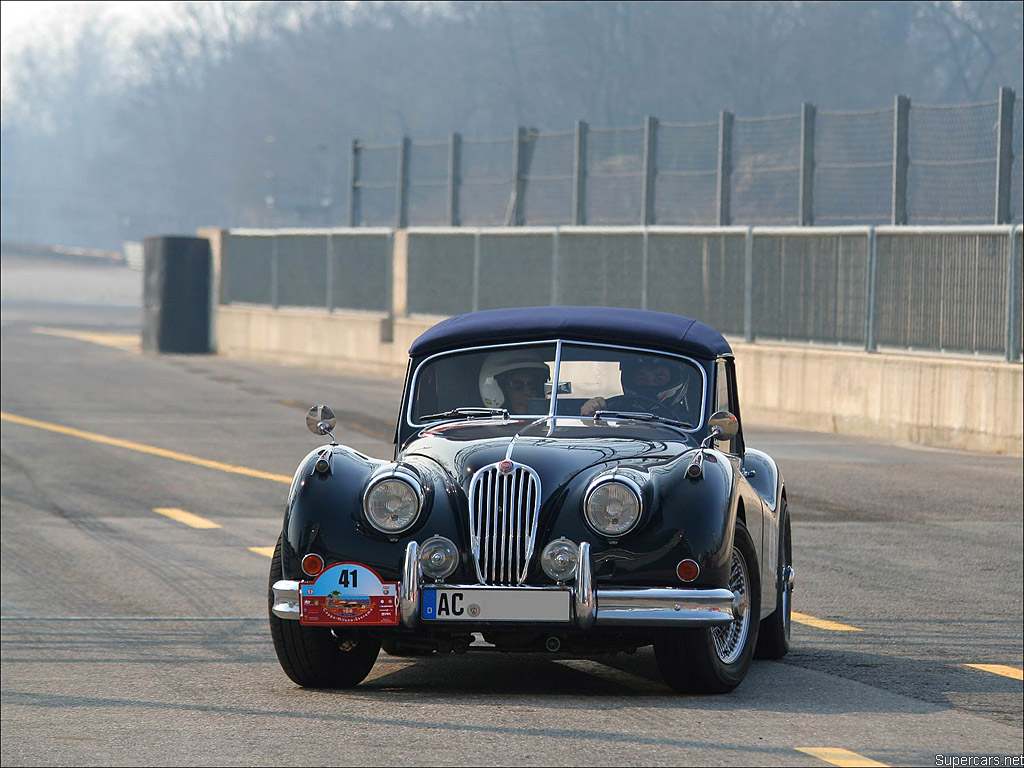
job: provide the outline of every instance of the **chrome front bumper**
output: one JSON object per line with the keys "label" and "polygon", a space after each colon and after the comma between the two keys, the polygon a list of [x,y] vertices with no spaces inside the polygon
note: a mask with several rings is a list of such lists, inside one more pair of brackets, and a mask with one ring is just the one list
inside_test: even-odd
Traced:
{"label": "chrome front bumper", "polygon": [[[580,566],[575,583],[568,587],[550,587],[554,590],[569,589],[573,596],[573,624],[580,629],[588,629],[594,626],[648,627],[689,627],[727,625],[742,615],[747,605],[740,596],[726,589],[643,588],[629,589],[595,589],[593,579],[590,545],[584,541],[580,546]],[[401,623],[410,628],[419,625],[420,581],[417,544],[411,541],[406,548],[399,591],[399,612]],[[300,618],[298,581],[280,580],[273,585],[273,613],[279,618],[296,620]],[[455,589],[459,585],[443,585]]]}

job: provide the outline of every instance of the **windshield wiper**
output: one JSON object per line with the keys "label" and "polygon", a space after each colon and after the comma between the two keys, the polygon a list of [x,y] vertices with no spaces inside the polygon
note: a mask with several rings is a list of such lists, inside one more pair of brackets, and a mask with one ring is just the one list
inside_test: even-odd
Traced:
{"label": "windshield wiper", "polygon": [[603,420],[617,420],[641,422],[652,422],[686,430],[692,429],[696,426],[686,422],[670,419],[646,412],[638,412],[599,410],[594,415],[594,421],[597,422]]}
{"label": "windshield wiper", "polygon": [[431,414],[420,417],[421,422],[449,419],[462,418],[470,419],[484,417],[500,416],[506,420],[510,417],[507,409],[475,407],[459,407],[451,410],[439,413]]}

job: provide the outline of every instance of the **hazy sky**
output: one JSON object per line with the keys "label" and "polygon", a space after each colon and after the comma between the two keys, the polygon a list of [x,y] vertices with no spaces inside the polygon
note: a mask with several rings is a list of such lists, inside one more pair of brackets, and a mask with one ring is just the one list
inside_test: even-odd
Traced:
{"label": "hazy sky", "polygon": [[8,58],[11,53],[19,49],[24,41],[38,38],[53,20],[59,18],[68,23],[72,23],[100,9],[104,9],[130,32],[133,25],[151,23],[164,15],[174,3],[136,0],[85,2],[34,0],[1,0],[0,5],[0,69],[0,79],[6,93],[8,78]]}

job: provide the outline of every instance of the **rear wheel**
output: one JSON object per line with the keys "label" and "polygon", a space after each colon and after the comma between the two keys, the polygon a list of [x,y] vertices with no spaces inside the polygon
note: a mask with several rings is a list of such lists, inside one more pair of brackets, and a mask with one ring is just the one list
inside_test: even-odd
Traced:
{"label": "rear wheel", "polygon": [[758,642],[755,654],[758,659],[780,659],[786,655],[790,647],[793,584],[787,576],[787,571],[792,565],[792,553],[791,526],[784,497],[780,514],[782,521],[779,546],[779,559],[776,577],[776,610],[761,622]]}
{"label": "rear wheel", "polygon": [[724,626],[707,628],[666,630],[656,641],[654,647],[657,664],[666,683],[676,691],[691,693],[724,693],[732,690],[742,681],[749,669],[757,640],[760,605],[760,591],[756,553],[748,533],[742,521],[738,521],[734,537],[728,588],[738,595],[743,609],[741,617]]}
{"label": "rear wheel", "polygon": [[273,603],[272,585],[283,577],[282,556],[282,541],[280,537],[272,559],[269,581],[268,609],[271,633],[276,653],[283,670],[292,681],[304,687],[321,688],[344,688],[356,686],[365,679],[376,661],[381,645],[358,631],[339,628],[304,627],[296,620],[278,618],[271,610]]}

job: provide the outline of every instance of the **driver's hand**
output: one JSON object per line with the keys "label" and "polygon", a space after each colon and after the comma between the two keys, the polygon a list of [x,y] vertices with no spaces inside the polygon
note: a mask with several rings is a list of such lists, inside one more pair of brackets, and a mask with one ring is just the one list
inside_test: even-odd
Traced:
{"label": "driver's hand", "polygon": [[597,411],[607,409],[607,404],[606,399],[599,397],[588,400],[581,408],[580,415],[583,416],[593,416]]}

